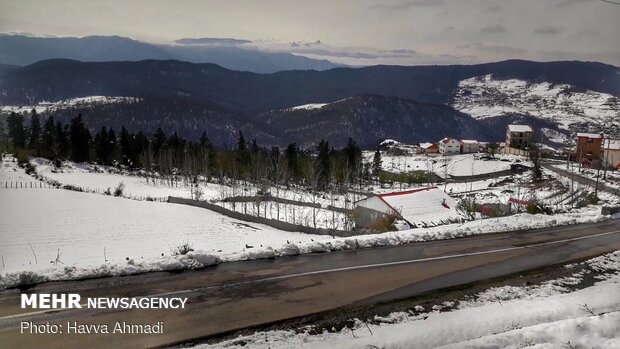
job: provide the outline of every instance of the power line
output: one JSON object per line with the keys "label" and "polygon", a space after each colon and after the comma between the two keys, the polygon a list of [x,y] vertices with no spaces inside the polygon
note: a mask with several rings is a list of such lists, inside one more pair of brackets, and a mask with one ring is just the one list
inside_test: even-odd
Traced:
{"label": "power line", "polygon": [[617,2],[609,0],[600,0],[600,1],[613,4],[618,5],[620,5],[620,2]]}

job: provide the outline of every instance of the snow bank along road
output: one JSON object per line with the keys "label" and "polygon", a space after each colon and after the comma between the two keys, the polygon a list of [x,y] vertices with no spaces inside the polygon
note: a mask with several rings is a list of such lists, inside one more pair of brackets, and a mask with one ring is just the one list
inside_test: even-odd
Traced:
{"label": "snow bank along road", "polygon": [[[27,292],[54,293],[79,293],[84,297],[129,297],[142,296],[189,297],[186,309],[168,310],[157,309],[131,310],[76,309],[46,312],[19,309],[19,292],[10,290],[0,293],[0,342],[9,347],[29,348],[40,347],[43,342],[47,348],[76,347],[150,347],[179,343],[328,310],[351,304],[366,304],[414,296],[432,290],[464,284],[541,267],[583,259],[620,249],[620,221],[612,220],[603,223],[564,227],[525,232],[514,232],[443,241],[437,241],[390,247],[288,257],[271,260],[226,263],[202,270],[177,273],[157,273],[69,282],[46,283],[35,287]],[[163,320],[165,327],[164,334],[138,335],[89,334],[22,335],[19,331],[20,321],[64,324],[68,321],[77,321],[82,324],[107,324],[112,327],[117,320],[148,324]]]}

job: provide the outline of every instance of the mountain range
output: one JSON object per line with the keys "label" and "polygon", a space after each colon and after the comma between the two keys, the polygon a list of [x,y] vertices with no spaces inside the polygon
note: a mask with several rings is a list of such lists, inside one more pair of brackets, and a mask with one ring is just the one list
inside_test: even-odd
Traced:
{"label": "mountain range", "polygon": [[[53,114],[63,119],[82,113],[91,129],[106,126],[151,132],[158,127],[179,132],[186,137],[196,138],[206,129],[208,136],[218,144],[232,145],[238,129],[266,145],[282,145],[293,141],[305,147],[323,138],[339,146],[351,135],[364,147],[371,147],[384,138],[393,138],[405,142],[435,141],[445,136],[491,140],[502,140],[507,123],[526,122],[536,127],[568,135],[571,131],[572,120],[582,127],[599,127],[590,119],[558,118],[552,117],[595,102],[610,107],[598,120],[604,121],[617,112],[615,102],[620,94],[620,68],[593,62],[535,62],[516,60],[474,65],[432,66],[376,66],[360,68],[337,68],[324,71],[284,71],[268,74],[261,74],[231,70],[212,64],[199,64],[170,60],[151,60],[131,62],[83,62],[61,59],[41,61],[25,67],[0,66],[0,103],[6,111],[20,106],[34,106],[44,101],[57,101],[89,96],[135,97],[136,101],[118,100],[113,103],[80,104],[54,110]],[[545,93],[537,95],[524,94],[530,85]],[[491,113],[481,118],[477,107],[484,107]],[[571,107],[560,108],[567,101],[577,101]],[[518,97],[508,110],[505,103]],[[549,116],[543,106],[549,107]]]}
{"label": "mountain range", "polygon": [[161,44],[149,43],[118,36],[54,37],[36,37],[21,35],[5,35],[0,35],[0,64],[27,65],[44,60],[58,58],[63,58],[94,62],[115,61],[136,61],[149,59],[164,60],[172,59],[196,63],[214,63],[233,70],[249,71],[261,73],[268,73],[285,70],[304,70],[308,69],[321,70],[329,69],[339,66],[328,61],[308,58],[284,52],[267,52],[242,45],[252,43],[247,40],[208,38],[183,38],[169,44]]}

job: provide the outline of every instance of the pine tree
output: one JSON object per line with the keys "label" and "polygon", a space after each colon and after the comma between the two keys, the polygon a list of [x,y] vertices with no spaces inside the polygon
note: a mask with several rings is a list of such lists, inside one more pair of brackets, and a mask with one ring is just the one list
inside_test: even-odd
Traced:
{"label": "pine tree", "polygon": [[352,180],[355,178],[355,175],[358,171],[358,167],[361,161],[362,155],[362,150],[350,136],[348,142],[345,148],[343,149],[346,156],[347,161],[347,165],[349,169],[350,177],[349,179]]}
{"label": "pine tree", "polygon": [[90,133],[83,123],[82,116],[80,113],[77,117],[71,120],[69,130],[69,137],[71,145],[72,155],[72,160],[76,162],[85,162],[89,161],[90,155],[90,151],[89,146],[91,139]]}
{"label": "pine tree", "polygon": [[28,147],[29,148],[34,151],[35,156],[40,156],[41,130],[40,118],[38,114],[34,108],[31,113],[31,120],[30,133]]}
{"label": "pine tree", "polygon": [[159,128],[155,131],[152,144],[153,145],[153,149],[155,156],[158,156],[159,154],[160,149],[165,145],[166,141],[166,136],[164,132],[161,128]]}
{"label": "pine tree", "polygon": [[41,139],[42,143],[41,155],[49,159],[55,159],[58,155],[58,146],[56,140],[56,131],[54,122],[54,118],[51,116],[46,119],[44,125]]}
{"label": "pine tree", "polygon": [[207,136],[206,131],[203,131],[203,132],[200,138],[200,146],[203,147],[203,148],[208,146],[209,144],[210,146],[210,142]]}
{"label": "pine tree", "polygon": [[293,178],[297,178],[299,176],[298,157],[298,148],[296,143],[290,143],[285,150],[285,156],[288,164],[289,170],[290,173]]}
{"label": "pine tree", "polygon": [[250,162],[250,155],[248,147],[245,139],[242,132],[239,130],[239,135],[237,143],[237,149],[235,155],[235,159],[237,168],[241,174],[246,173]]}
{"label": "pine tree", "polygon": [[7,119],[7,125],[9,137],[12,141],[14,149],[21,149],[25,148],[26,144],[26,131],[24,127],[24,117],[21,115],[14,112],[11,112]]}
{"label": "pine tree", "polygon": [[329,185],[331,168],[330,167],[330,149],[328,141],[321,140],[317,146],[317,153],[318,151],[317,159],[319,168],[318,175],[318,180],[319,188],[324,189]]}
{"label": "pine tree", "polygon": [[121,129],[120,140],[120,145],[121,155],[124,164],[131,165],[131,158],[132,148],[131,150],[132,142],[132,137],[124,126],[123,125]]}
{"label": "pine tree", "polygon": [[108,134],[108,145],[109,149],[108,152],[110,155],[110,164],[114,159],[118,159],[118,143],[117,138],[113,129],[109,129]]}
{"label": "pine tree", "polygon": [[67,126],[63,126],[60,121],[56,121],[56,127],[55,138],[58,149],[57,154],[57,159],[64,158],[68,156],[69,148],[69,143]]}
{"label": "pine tree", "polygon": [[381,154],[378,148],[377,148],[374,154],[373,159],[372,168],[372,172],[375,176],[380,174],[382,169],[382,161]]}
{"label": "pine tree", "polygon": [[94,142],[95,153],[96,159],[99,163],[107,165],[111,163],[111,150],[110,143],[109,134],[106,127],[102,127],[102,129],[95,135]]}
{"label": "pine tree", "polygon": [[237,151],[240,153],[247,151],[247,146],[246,141],[241,131],[239,131],[239,135],[237,143]]}

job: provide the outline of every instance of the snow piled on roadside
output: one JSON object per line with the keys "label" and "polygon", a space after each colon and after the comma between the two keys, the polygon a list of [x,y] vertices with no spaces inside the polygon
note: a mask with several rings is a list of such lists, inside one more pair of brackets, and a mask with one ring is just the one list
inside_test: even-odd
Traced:
{"label": "snow piled on roadside", "polygon": [[[620,250],[585,262],[592,269],[605,273],[604,280],[590,287],[571,292],[558,290],[550,291],[544,284],[562,285],[581,278],[580,274],[547,282],[539,287],[506,287],[494,288],[477,295],[474,303],[461,302],[457,310],[440,312],[445,306],[437,304],[429,314],[415,314],[425,310],[417,305],[414,312],[399,312],[373,318],[376,324],[367,324],[355,318],[352,328],[344,328],[339,332],[324,332],[313,335],[307,332],[301,333],[292,330],[260,332],[213,344],[200,345],[195,348],[225,348],[230,349],[248,347],[257,349],[302,347],[307,348],[412,348],[512,348],[533,347],[538,348],[581,347],[620,348]],[[501,298],[488,298],[489,294],[501,294]],[[449,308],[451,302],[443,302]]]}
{"label": "snow piled on roadside", "polygon": [[116,276],[121,276],[137,274],[148,272],[185,270],[198,269],[218,264],[222,261],[218,256],[206,253],[192,251],[185,255],[173,256],[167,256],[155,259],[145,260],[140,260],[130,259],[125,263],[108,263],[95,267],[63,266],[59,268],[52,268],[42,271],[31,271],[8,273],[0,276],[0,290],[10,287],[28,286],[50,281],[61,281]]}

